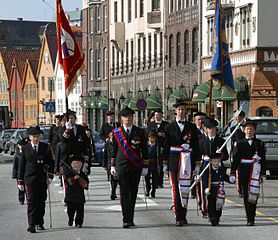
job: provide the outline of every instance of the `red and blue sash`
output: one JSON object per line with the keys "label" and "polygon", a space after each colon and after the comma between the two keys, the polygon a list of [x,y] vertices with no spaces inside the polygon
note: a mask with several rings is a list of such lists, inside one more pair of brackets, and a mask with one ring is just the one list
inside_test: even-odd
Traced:
{"label": "red and blue sash", "polygon": [[132,149],[124,135],[122,130],[120,126],[119,128],[116,128],[112,131],[114,132],[114,136],[121,150],[127,159],[135,166],[140,169],[142,168],[142,158]]}

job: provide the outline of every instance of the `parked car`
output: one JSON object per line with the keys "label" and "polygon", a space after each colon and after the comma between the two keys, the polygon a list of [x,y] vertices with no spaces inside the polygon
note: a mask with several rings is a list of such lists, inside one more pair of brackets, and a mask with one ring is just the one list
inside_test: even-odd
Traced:
{"label": "parked car", "polygon": [[40,128],[43,133],[40,141],[45,143],[48,144],[49,140],[49,136],[50,126],[46,125],[44,126],[40,126]]}
{"label": "parked car", "polygon": [[93,139],[95,144],[96,153],[93,163],[94,165],[94,163],[99,165],[100,166],[104,165],[103,164],[103,159],[105,143],[101,138],[99,135],[99,133],[94,131],[92,135],[93,135]]}
{"label": "parked car", "polygon": [[8,149],[7,151],[6,146],[7,141],[9,141],[9,140],[16,129],[4,129],[6,130],[2,131],[0,138],[0,152],[4,151],[4,153],[7,153]]}
{"label": "parked car", "polygon": [[26,130],[27,129],[16,129],[9,140],[9,142],[5,145],[9,145],[8,152],[9,150],[10,155],[13,155],[15,153],[17,145],[19,140],[27,137],[28,136]]}
{"label": "parked car", "polygon": [[[260,140],[264,141],[267,152],[266,153],[266,169],[268,169],[269,170],[271,175],[277,175],[278,177],[278,118],[276,117],[250,117],[248,118],[257,123],[256,136]],[[227,138],[231,133],[230,129],[227,129],[224,134],[224,137]],[[227,147],[231,148],[230,147],[230,142],[228,142]]]}

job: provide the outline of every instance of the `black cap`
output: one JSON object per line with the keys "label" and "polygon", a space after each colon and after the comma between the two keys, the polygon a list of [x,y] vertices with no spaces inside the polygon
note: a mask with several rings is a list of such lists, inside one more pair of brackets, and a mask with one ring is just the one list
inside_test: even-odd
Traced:
{"label": "black cap", "polygon": [[249,125],[253,125],[256,129],[257,123],[256,122],[249,119],[248,119],[245,121],[246,122],[241,125],[244,127],[245,127]]}
{"label": "black cap", "polygon": [[107,111],[106,116],[116,115],[115,114],[115,112],[110,110],[111,111]]}
{"label": "black cap", "polygon": [[84,160],[80,154],[73,154],[69,156],[69,158],[70,162],[75,161],[79,161],[83,163],[84,161]]}
{"label": "black cap", "polygon": [[155,112],[160,113],[162,113],[163,115],[163,113],[162,109],[158,108],[159,109],[155,109],[154,112],[155,114]]}
{"label": "black cap", "polygon": [[209,155],[210,160],[211,159],[218,158],[222,158],[222,153],[221,152],[219,153],[215,153],[217,152],[214,153]]}
{"label": "black cap", "polygon": [[203,120],[204,126],[208,128],[211,128],[215,126],[216,128],[218,125],[218,123],[215,119],[211,118],[207,118]]}
{"label": "black cap", "polygon": [[238,116],[245,117],[245,115],[246,115],[244,111],[240,111],[240,114],[239,112]]}
{"label": "black cap", "polygon": [[41,127],[38,126],[34,127],[30,127],[27,129],[27,133],[30,135],[36,135],[43,134],[43,133],[40,128]]}
{"label": "black cap", "polygon": [[172,106],[175,108],[176,108],[180,106],[186,106],[187,104],[186,105],[185,99],[177,99],[176,103]]}
{"label": "black cap", "polygon": [[60,121],[64,118],[64,114],[57,114],[59,115],[55,115],[55,118],[59,119]]}
{"label": "black cap", "polygon": [[135,114],[135,113],[131,108],[127,107],[123,109],[119,112],[120,117],[121,116],[126,116]]}
{"label": "black cap", "polygon": [[76,112],[71,110],[72,109],[68,109],[67,114],[66,112],[67,116],[73,115],[76,115]]}
{"label": "black cap", "polygon": [[202,112],[197,112],[195,113],[194,113],[193,117],[196,118],[194,117],[201,116],[206,117],[207,116],[206,113]]}

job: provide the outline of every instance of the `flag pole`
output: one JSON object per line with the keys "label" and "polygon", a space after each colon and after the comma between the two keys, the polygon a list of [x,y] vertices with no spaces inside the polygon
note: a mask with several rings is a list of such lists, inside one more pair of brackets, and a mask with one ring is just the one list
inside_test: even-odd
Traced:
{"label": "flag pole", "polygon": [[66,118],[68,122],[69,120],[69,118],[68,111],[69,113],[68,109],[69,111],[68,101],[68,97],[66,93],[65,92],[65,96],[66,110]]}
{"label": "flag pole", "polygon": [[209,98],[208,113],[208,117],[210,118],[211,117],[212,105],[212,95],[213,83],[213,79],[211,76],[210,81],[210,85]]}

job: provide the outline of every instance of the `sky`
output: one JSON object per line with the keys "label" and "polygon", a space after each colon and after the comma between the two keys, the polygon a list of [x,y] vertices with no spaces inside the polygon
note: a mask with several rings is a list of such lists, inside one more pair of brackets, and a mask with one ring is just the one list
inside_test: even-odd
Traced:
{"label": "sky", "polygon": [[[56,0],[1,0],[0,9],[0,19],[4,19],[15,20],[18,18],[23,18],[23,20],[46,21],[53,21],[56,14]],[[82,0],[61,0],[64,11],[73,11],[77,8],[82,9]]]}

